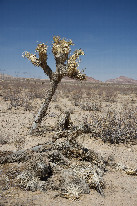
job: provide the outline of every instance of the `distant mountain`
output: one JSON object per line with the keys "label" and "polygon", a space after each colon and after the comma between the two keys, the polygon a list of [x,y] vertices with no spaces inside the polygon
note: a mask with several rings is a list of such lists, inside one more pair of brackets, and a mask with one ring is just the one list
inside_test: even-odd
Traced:
{"label": "distant mountain", "polygon": [[[120,76],[120,77],[113,79],[106,80],[105,83],[109,83],[122,84],[133,84],[137,85],[137,80],[127,77],[123,76]],[[14,77],[10,75],[5,74],[1,74],[0,72],[0,80],[5,80],[10,79],[8,80],[12,79],[16,79],[20,78],[21,80],[21,77]],[[93,77],[86,76],[86,82],[95,83],[102,83],[102,81],[94,79]],[[65,83],[65,81],[74,82],[78,80],[72,79],[70,78],[66,76],[67,77],[65,77],[62,79]]]}
{"label": "distant mountain", "polygon": [[137,84],[137,80],[123,76],[121,76],[119,77],[114,79],[110,79],[104,82],[109,83],[123,84]]}
{"label": "distant mountain", "polygon": [[89,82],[97,83],[101,83],[102,82],[91,77],[86,76],[86,80]]}

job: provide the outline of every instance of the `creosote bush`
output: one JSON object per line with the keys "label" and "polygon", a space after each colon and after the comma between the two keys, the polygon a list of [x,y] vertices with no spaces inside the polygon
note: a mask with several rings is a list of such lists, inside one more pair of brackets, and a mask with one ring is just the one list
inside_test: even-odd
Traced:
{"label": "creosote bush", "polygon": [[137,124],[136,113],[133,107],[132,109],[127,108],[126,109],[121,112],[121,114],[119,111],[119,115],[116,111],[108,111],[106,115],[100,115],[92,116],[92,124],[90,128],[90,131],[91,137],[97,138],[101,138],[104,142],[117,143],[117,144],[120,143],[135,142],[137,139],[137,135],[136,126]]}

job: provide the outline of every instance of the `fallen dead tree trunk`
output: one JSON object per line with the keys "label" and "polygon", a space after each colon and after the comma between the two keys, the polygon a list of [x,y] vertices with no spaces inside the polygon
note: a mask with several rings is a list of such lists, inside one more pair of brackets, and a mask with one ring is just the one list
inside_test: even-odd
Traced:
{"label": "fallen dead tree trunk", "polygon": [[53,142],[41,145],[38,145],[27,150],[22,150],[15,152],[11,153],[1,153],[0,158],[0,164],[8,165],[10,171],[10,163],[22,162],[21,167],[22,168],[18,168],[18,175],[12,180],[16,186],[21,187],[22,189],[34,191],[39,190],[46,190],[51,189],[59,191],[59,195],[69,198],[78,198],[82,194],[89,193],[91,188],[95,188],[100,194],[103,194],[104,183],[103,180],[103,176],[105,168],[105,163],[102,157],[93,151],[83,147],[71,138],[68,140],[69,131],[66,131],[66,136],[58,139],[53,143]]}

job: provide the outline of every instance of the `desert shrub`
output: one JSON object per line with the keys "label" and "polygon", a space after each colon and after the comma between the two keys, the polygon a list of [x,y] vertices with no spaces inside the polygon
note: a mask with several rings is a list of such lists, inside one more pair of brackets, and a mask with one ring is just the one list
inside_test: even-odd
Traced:
{"label": "desert shrub", "polygon": [[80,108],[85,111],[101,111],[101,103],[95,102],[84,102],[86,103],[82,103],[80,104]]}
{"label": "desert shrub", "polygon": [[93,118],[92,124],[91,127],[91,137],[100,138],[105,142],[115,143],[119,143],[121,142],[123,143],[135,141],[137,140],[137,134],[136,127],[137,123],[136,114],[135,110],[129,110],[123,111],[118,116],[117,111],[108,111],[106,115],[104,116],[99,116],[99,115]]}
{"label": "desert shrub", "polygon": [[8,144],[10,142],[10,138],[8,137],[2,136],[2,133],[0,136],[0,144],[4,145],[2,144]]}

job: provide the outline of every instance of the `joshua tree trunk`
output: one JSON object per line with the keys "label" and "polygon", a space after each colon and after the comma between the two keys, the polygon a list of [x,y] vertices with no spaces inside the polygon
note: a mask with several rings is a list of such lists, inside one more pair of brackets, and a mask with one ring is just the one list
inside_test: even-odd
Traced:
{"label": "joshua tree trunk", "polygon": [[54,78],[50,83],[51,88],[47,91],[46,97],[44,102],[39,110],[38,114],[36,116],[32,125],[31,132],[29,133],[32,133],[37,129],[41,122],[44,116],[45,118],[46,114],[49,104],[50,103],[55,92],[59,83],[60,83],[61,79],[62,78],[58,78],[58,79],[55,80]]}

